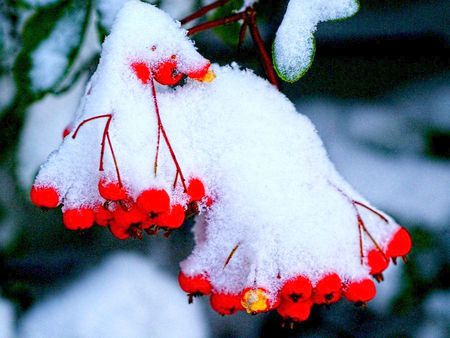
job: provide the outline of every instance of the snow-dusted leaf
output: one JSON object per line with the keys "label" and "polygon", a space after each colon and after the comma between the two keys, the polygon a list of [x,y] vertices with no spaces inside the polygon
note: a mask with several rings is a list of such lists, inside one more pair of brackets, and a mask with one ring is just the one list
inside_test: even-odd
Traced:
{"label": "snow-dusted leaf", "polygon": [[273,59],[276,71],[283,80],[289,82],[296,82],[307,71],[311,64],[315,52],[314,33],[319,22],[340,19],[353,15],[358,10],[358,4],[357,0],[290,0],[286,13],[280,26],[277,32],[273,48]]}
{"label": "snow-dusted leaf", "polygon": [[37,95],[50,91],[58,86],[70,69],[76,57],[85,32],[89,16],[91,1],[72,0],[64,3],[39,8],[30,18],[25,25],[22,35],[23,47],[15,63],[14,69],[17,86],[22,92]]}

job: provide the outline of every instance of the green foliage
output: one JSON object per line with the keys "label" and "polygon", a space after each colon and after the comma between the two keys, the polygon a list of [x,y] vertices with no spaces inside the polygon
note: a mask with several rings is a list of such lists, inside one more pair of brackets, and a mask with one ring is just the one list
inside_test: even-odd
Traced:
{"label": "green foliage", "polygon": [[[239,40],[239,35],[241,24],[239,23],[233,23],[223,26],[217,27],[213,30],[216,35],[224,42],[229,45],[235,47]],[[234,10],[239,10],[243,5],[243,0],[232,0],[224,6],[219,8],[215,10],[211,16],[212,21],[213,20],[221,18],[232,15]]]}
{"label": "green foliage", "polygon": [[[69,72],[80,49],[90,14],[91,1],[74,0],[62,1],[62,2],[39,8],[27,21],[22,32],[22,42],[23,46],[15,62],[13,71],[18,92],[33,100],[37,99],[58,86]],[[56,52],[59,58],[66,58],[64,69],[53,69],[59,74],[53,75],[54,80],[47,84],[38,87],[32,82],[31,73],[35,65],[33,63],[33,55],[39,47],[43,46],[53,34],[58,34],[57,29],[61,29],[62,24],[66,30],[70,26],[70,35],[75,34],[68,39],[67,44],[62,44]]]}

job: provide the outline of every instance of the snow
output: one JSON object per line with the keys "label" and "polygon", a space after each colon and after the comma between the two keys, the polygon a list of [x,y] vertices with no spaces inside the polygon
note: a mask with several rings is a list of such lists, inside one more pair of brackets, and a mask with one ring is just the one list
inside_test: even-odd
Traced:
{"label": "snow", "polygon": [[353,15],[358,9],[358,2],[355,0],[291,0],[288,5],[284,18],[277,32],[273,47],[274,61],[277,71],[285,81],[293,82],[297,80],[309,67],[313,57],[315,48],[313,35],[319,22],[340,19]]}
{"label": "snow", "polygon": [[84,92],[84,88],[86,83],[86,77],[83,77],[66,93],[58,95],[49,94],[39,101],[30,106],[27,112],[18,147],[17,156],[17,174],[21,187],[27,190],[30,189],[40,165],[45,161],[49,154],[58,148],[62,141],[63,131],[70,123],[73,118],[80,99]]}
{"label": "snow", "polygon": [[190,337],[200,338],[207,336],[207,328],[199,303],[189,305],[185,296],[178,288],[175,280],[162,272],[144,256],[130,253],[116,253],[109,257],[98,267],[87,273],[61,291],[49,296],[32,307],[19,322],[19,336],[23,338],[66,338],[70,337],[87,338],[107,337],[112,338],[126,337],[133,338],[156,337],[184,337],[188,331]]}
{"label": "snow", "polygon": [[[215,201],[210,210],[204,212],[195,227],[196,245],[192,254],[180,265],[186,275],[207,274],[216,292],[238,293],[247,287],[257,286],[265,289],[272,303],[284,281],[298,275],[306,275],[314,283],[330,272],[337,272],[345,283],[370,277],[368,267],[360,262],[358,228],[356,214],[352,200],[368,203],[341,178],[330,161],[312,123],[303,115],[298,114],[293,104],[268,82],[234,64],[226,67],[212,66],[217,78],[209,84],[187,79],[185,85],[175,88],[157,86],[157,98],[163,123],[185,178],[200,178]],[[104,44],[100,63],[81,103],[73,127],[88,118],[104,114],[113,114],[109,131],[124,185],[133,201],[145,190],[151,188],[165,189],[169,193],[172,204],[185,204],[187,198],[180,183],[172,189],[176,170],[166,143],[161,143],[157,176],[153,174],[158,125],[150,84],[141,84],[134,74],[130,64],[139,61],[150,67],[176,54],[179,72],[186,73],[203,68],[207,62],[197,51],[176,22],[155,7],[131,0],[124,6]],[[105,152],[104,173],[98,171],[101,139],[106,120],[95,120],[83,126],[75,139],[72,132],[41,168],[34,186],[51,186],[57,189],[63,203],[63,211],[80,208],[94,208],[104,202],[97,191],[98,179],[118,180],[109,149]],[[399,226],[388,215],[386,222],[363,207],[358,207],[368,230],[384,250]],[[364,253],[374,248],[374,244],[364,235]],[[236,252],[225,269],[224,264],[235,245]]]}
{"label": "snow", "polygon": [[15,318],[13,306],[6,300],[0,297],[0,338],[11,338],[15,337],[14,330],[14,316]]}
{"label": "snow", "polygon": [[50,34],[37,48],[32,54],[32,68],[30,72],[30,77],[32,85],[35,90],[46,90],[55,86],[62,77],[69,63],[69,54],[79,43],[83,27],[83,21],[85,18],[85,12],[82,10],[72,10],[58,21],[54,29]]}

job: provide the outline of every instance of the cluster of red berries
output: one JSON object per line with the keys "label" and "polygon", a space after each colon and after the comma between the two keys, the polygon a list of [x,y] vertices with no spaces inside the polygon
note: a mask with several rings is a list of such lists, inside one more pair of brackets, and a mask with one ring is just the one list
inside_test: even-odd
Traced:
{"label": "cluster of red berries", "polygon": [[[321,278],[314,286],[306,276],[300,276],[286,281],[275,299],[271,300],[264,288],[246,288],[240,294],[215,293],[206,275],[187,276],[181,271],[178,278],[180,286],[189,296],[191,301],[193,296],[210,295],[210,303],[212,308],[221,315],[230,315],[243,310],[253,314],[275,310],[287,321],[298,322],[304,321],[309,318],[313,305],[330,304],[337,302],[343,297],[358,305],[362,305],[373,299],[376,294],[376,285],[370,278],[357,281],[343,282],[337,273],[328,274]],[[411,239],[408,233],[404,228],[400,228],[389,243],[386,255],[391,258],[406,257],[411,248]],[[369,260],[372,275],[380,274],[387,266],[380,266],[378,261]]]}
{"label": "cluster of red berries", "polygon": [[[158,83],[165,85],[169,85],[171,86],[176,85],[186,76],[193,79],[200,80],[204,79],[208,72],[211,64],[208,62],[202,67],[186,74],[184,74],[178,70],[177,57],[176,55],[172,55],[169,59],[162,60],[156,63],[154,66],[150,67],[146,64],[142,62],[133,62],[131,65],[137,77],[145,84],[149,83],[152,75]],[[152,51],[156,50],[156,46],[152,46]]]}
{"label": "cluster of red berries", "polygon": [[[63,222],[66,228],[72,230],[84,230],[90,228],[95,224],[104,227],[108,227],[113,235],[120,239],[126,239],[130,237],[141,237],[143,230],[150,234],[155,234],[159,228],[170,230],[179,228],[183,223],[187,215],[198,212],[198,203],[204,201],[204,205],[209,207],[212,202],[211,198],[206,196],[205,188],[201,180],[193,177],[188,183],[187,193],[189,202],[185,205],[175,204],[171,205],[170,198],[167,192],[161,189],[149,189],[142,192],[135,201],[130,197],[124,187],[115,182],[100,179],[98,186],[99,195],[106,201],[94,207],[82,207],[74,209],[68,209],[63,212]],[[36,206],[46,209],[59,207],[60,197],[55,187],[33,186],[30,193],[31,200]]]}

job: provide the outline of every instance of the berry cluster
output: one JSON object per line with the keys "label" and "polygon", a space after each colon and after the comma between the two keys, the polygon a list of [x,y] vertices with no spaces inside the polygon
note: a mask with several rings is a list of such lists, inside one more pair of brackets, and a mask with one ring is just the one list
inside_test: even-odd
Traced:
{"label": "berry cluster", "polygon": [[[314,283],[305,276],[299,276],[286,280],[275,296],[262,287],[249,287],[236,294],[216,292],[210,282],[207,274],[190,276],[181,271],[178,278],[180,286],[188,295],[190,303],[195,296],[210,295],[210,306],[221,315],[231,315],[242,310],[252,314],[276,310],[283,319],[289,322],[300,322],[308,319],[314,304],[318,305],[335,303],[343,297],[357,305],[364,305],[376,296],[376,285],[371,279],[353,280],[343,280],[337,273],[329,273]],[[411,249],[412,244],[410,236],[404,228],[400,228],[395,234],[387,246],[386,252],[380,252],[376,249],[372,250],[368,256],[367,263],[373,278],[380,282],[379,275],[389,266],[389,257],[395,263],[397,258],[401,256],[404,260]]]}
{"label": "berry cluster", "polygon": [[[206,196],[205,188],[201,180],[197,178],[190,179],[187,186],[186,198],[187,202],[185,205],[171,203],[169,194],[164,189],[149,189],[141,192],[135,200],[129,196],[125,188],[117,182],[107,180],[102,178],[98,181],[99,202],[97,206],[63,210],[63,222],[66,228],[72,230],[85,230],[91,228],[95,224],[102,227],[108,227],[113,235],[119,239],[127,239],[131,237],[141,238],[143,230],[150,234],[156,234],[158,229],[171,230],[179,228],[183,223],[185,218],[197,213],[202,205],[208,207],[212,204],[211,198]],[[54,187],[33,186],[30,194],[31,200],[35,205],[44,209],[57,208],[60,203],[60,196]]]}

